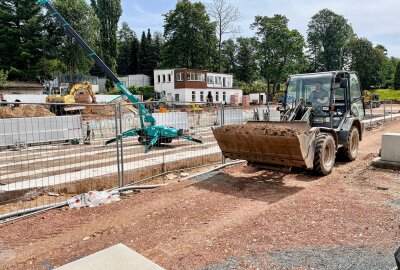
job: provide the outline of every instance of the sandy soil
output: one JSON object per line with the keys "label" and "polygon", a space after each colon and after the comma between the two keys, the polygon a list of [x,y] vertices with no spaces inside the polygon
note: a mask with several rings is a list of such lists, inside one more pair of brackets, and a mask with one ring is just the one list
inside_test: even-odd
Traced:
{"label": "sandy soil", "polygon": [[59,266],[117,243],[123,243],[167,269],[233,269],[229,268],[205,268],[233,257],[246,257],[237,269],[271,269],[270,257],[264,257],[255,263],[247,258],[268,252],[307,247],[341,247],[360,248],[365,247],[393,254],[393,249],[400,241],[400,208],[390,204],[398,198],[400,193],[399,172],[374,169],[368,165],[378,153],[382,132],[400,132],[400,121],[396,121],[365,134],[357,160],[351,163],[338,163],[330,176],[317,177],[301,170],[287,173],[257,169],[241,165],[226,168],[209,176],[211,180],[200,179],[183,181],[155,190],[145,191],[126,197],[122,201],[105,206],[75,210],[64,209],[53,210],[0,228],[0,269],[47,269],[51,266]]}
{"label": "sandy soil", "polygon": [[0,107],[0,119],[3,118],[14,118],[33,117],[54,116],[54,114],[52,113],[47,109],[43,106],[39,105],[20,105],[20,107]]}

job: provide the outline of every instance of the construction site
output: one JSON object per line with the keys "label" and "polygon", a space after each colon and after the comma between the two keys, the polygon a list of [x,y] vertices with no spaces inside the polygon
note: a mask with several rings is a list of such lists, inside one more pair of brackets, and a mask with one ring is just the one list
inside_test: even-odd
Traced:
{"label": "construction site", "polygon": [[233,75],[198,69],[154,69],[154,97],[147,100],[126,85],[131,80],[122,81],[53,5],[52,1],[40,0],[38,4],[88,56],[115,87],[111,94],[101,94],[94,90],[99,86],[83,81],[64,87],[46,87],[46,91],[33,96],[1,93],[0,101],[0,269],[77,270],[89,269],[188,270],[256,269],[261,270],[322,270],[341,269],[400,270],[400,105],[398,100],[380,100],[379,95],[362,88],[363,74],[345,69],[310,73],[289,74],[286,82],[271,95],[268,82],[266,92],[246,95],[241,89],[233,87]]}

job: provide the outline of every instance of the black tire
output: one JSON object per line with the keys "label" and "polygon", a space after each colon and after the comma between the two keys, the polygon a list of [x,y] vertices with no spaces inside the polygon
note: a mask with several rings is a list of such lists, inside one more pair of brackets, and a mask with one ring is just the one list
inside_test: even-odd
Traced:
{"label": "black tire", "polygon": [[349,135],[347,139],[347,146],[345,147],[341,147],[339,150],[339,154],[342,160],[348,162],[354,161],[357,157],[358,156],[359,140],[359,132],[357,128],[353,126],[350,130]]}
{"label": "black tire", "polygon": [[334,138],[329,134],[321,134],[316,137],[317,142],[314,156],[314,160],[313,169],[316,174],[324,176],[330,174],[335,164],[336,146]]}

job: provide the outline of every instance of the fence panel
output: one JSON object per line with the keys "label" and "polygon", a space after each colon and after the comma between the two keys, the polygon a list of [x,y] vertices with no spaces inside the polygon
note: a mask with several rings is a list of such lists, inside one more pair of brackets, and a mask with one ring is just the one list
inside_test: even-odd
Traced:
{"label": "fence panel", "polygon": [[115,145],[104,145],[107,140],[115,137],[116,132],[115,117],[115,105],[87,104],[62,105],[15,103],[0,107],[0,215],[15,211],[23,212],[27,210],[45,205],[54,205],[61,202],[74,195],[94,189],[112,188],[118,185],[117,157]]}

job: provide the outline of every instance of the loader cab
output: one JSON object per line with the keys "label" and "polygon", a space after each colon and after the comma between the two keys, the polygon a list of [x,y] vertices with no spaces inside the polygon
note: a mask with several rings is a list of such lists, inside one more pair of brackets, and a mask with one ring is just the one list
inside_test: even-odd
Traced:
{"label": "loader cab", "polygon": [[303,118],[302,113],[311,112],[312,116],[310,121],[312,126],[334,128],[338,127],[346,116],[358,117],[361,121],[364,117],[364,110],[361,91],[360,84],[357,74],[353,72],[341,71],[336,71],[332,72],[323,72],[319,73],[294,75],[289,78],[287,85],[286,96],[285,98],[286,102],[284,105],[294,109],[301,102],[305,108],[301,108],[301,113],[297,116],[295,120],[299,120]]}

